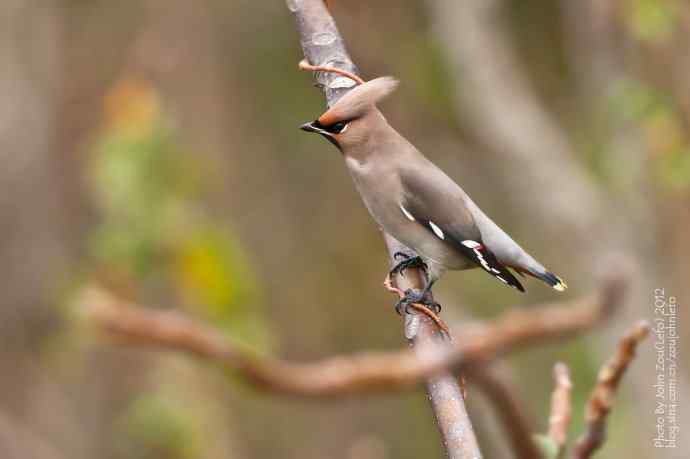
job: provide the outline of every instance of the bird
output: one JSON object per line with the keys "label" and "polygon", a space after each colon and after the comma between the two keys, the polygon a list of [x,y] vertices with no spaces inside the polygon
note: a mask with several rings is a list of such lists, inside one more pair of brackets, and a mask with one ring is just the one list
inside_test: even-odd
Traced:
{"label": "bird", "polygon": [[499,281],[524,293],[524,287],[510,270],[542,280],[557,291],[564,291],[567,287],[565,282],[538,262],[483,212],[461,187],[391,126],[376,105],[392,93],[398,87],[398,80],[392,77],[380,77],[360,84],[343,96],[317,119],[299,126],[302,130],[322,135],[340,151],[358,192],[370,214],[381,229],[415,252],[418,256],[412,257],[399,252],[394,255],[396,264],[388,275],[403,272],[413,266],[424,268],[428,278],[427,287],[421,292],[407,290],[395,309],[407,308],[411,303],[421,303],[430,307],[441,308],[426,296],[432,285],[448,270],[481,269]]}

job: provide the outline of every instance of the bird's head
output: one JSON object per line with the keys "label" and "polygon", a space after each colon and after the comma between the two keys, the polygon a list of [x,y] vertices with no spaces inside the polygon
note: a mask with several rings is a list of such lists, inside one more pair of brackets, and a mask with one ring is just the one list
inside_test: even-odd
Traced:
{"label": "bird's head", "polygon": [[358,86],[339,99],[333,106],[313,122],[306,123],[300,127],[303,131],[319,133],[341,150],[345,150],[366,140],[382,118],[375,105],[394,91],[398,85],[398,81],[391,77],[380,77]]}

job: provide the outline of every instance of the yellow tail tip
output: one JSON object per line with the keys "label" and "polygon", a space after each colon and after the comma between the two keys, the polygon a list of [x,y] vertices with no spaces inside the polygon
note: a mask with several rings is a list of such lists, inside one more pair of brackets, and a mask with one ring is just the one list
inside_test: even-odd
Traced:
{"label": "yellow tail tip", "polygon": [[566,283],[560,278],[556,278],[558,279],[558,283],[553,286],[554,289],[560,292],[561,292],[565,291],[568,287]]}

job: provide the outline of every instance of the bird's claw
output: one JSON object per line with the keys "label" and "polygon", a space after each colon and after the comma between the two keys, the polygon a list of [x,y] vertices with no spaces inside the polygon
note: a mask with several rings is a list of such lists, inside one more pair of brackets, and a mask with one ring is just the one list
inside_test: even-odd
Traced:
{"label": "bird's claw", "polygon": [[410,307],[413,304],[418,304],[424,306],[436,314],[441,313],[441,304],[429,299],[424,291],[416,291],[408,288],[404,293],[404,296],[396,303],[395,308],[396,312],[400,315],[404,314],[411,314]]}
{"label": "bird's claw", "polygon": [[426,263],[418,256],[412,257],[408,255],[401,252],[397,252],[394,256],[395,260],[399,256],[404,257],[402,261],[401,261],[388,272],[390,276],[400,273],[399,274],[404,277],[406,270],[410,268],[421,268],[426,271],[428,268]]}

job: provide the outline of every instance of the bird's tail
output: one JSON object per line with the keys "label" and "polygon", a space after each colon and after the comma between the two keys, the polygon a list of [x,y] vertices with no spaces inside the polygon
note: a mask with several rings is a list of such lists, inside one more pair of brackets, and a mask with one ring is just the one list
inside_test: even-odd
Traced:
{"label": "bird's tail", "polygon": [[529,271],[527,273],[543,281],[549,285],[556,290],[561,292],[567,289],[567,284],[558,276],[548,271],[541,272]]}

